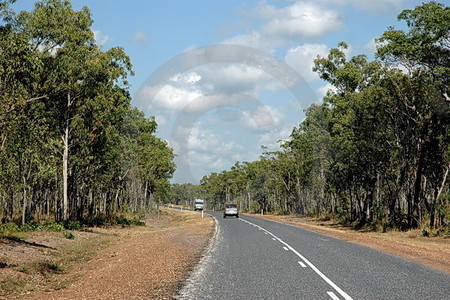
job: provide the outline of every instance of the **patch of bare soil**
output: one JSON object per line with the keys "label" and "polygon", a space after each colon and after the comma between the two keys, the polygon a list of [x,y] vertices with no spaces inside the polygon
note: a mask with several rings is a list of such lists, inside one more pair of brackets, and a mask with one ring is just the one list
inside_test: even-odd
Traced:
{"label": "patch of bare soil", "polygon": [[[34,234],[22,242],[0,241],[0,257],[7,257],[8,265],[0,270],[0,282],[3,286],[19,281],[24,282],[23,286],[17,291],[0,290],[0,299],[172,299],[197,263],[205,250],[214,229],[214,221],[209,217],[201,218],[201,214],[186,211],[166,210],[162,217],[147,219],[145,227],[114,228],[104,229],[96,228],[89,232],[73,231],[76,238],[72,240],[64,238],[61,233],[44,233]],[[44,262],[42,269],[37,268],[29,272],[21,265],[30,260],[38,264]]]}
{"label": "patch of bare soil", "polygon": [[298,226],[330,236],[353,242],[411,260],[422,264],[445,272],[450,273],[450,239],[442,237],[422,237],[419,230],[404,232],[398,232],[392,231],[387,233],[355,231],[355,230],[335,225],[330,221],[322,221],[317,219],[292,216],[282,216],[268,215],[264,216],[256,215],[251,215],[259,217]]}

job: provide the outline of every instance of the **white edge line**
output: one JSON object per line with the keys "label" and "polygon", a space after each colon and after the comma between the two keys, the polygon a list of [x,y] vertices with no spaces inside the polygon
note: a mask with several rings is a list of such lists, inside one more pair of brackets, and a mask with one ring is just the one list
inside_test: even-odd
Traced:
{"label": "white edge line", "polygon": [[276,239],[299,257],[312,269],[326,282],[342,296],[347,300],[354,300],[346,293],[327,277],[316,267],[308,260],[291,246],[269,231],[256,224],[247,221],[248,223],[253,225],[253,226],[257,227],[261,230],[263,230],[269,234]]}

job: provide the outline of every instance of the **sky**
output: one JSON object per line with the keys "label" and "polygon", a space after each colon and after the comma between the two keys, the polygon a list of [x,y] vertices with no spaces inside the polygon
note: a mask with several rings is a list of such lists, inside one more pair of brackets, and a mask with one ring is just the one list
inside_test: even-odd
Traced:
{"label": "sky", "polygon": [[[142,110],[149,117],[154,116],[158,124],[157,136],[167,141],[174,151],[177,168],[172,183],[198,183],[204,175],[228,169],[237,162],[258,160],[263,151],[278,151],[280,143],[288,139],[293,128],[305,119],[304,110],[314,103],[319,103],[330,87],[312,71],[313,61],[318,55],[323,57],[342,40],[350,46],[346,53],[349,57],[365,53],[372,60],[376,47],[375,40],[390,26],[406,30],[405,24],[397,21],[397,15],[404,9],[411,9],[425,1],[407,0],[332,0],[270,1],[147,0],[119,1],[115,0],[72,0],[73,8],[78,11],[84,6],[89,6],[94,22],[92,27],[97,42],[106,50],[112,47],[122,47],[131,59],[135,76],[129,78],[132,104]],[[32,10],[35,1],[19,0],[12,7],[16,10]]]}

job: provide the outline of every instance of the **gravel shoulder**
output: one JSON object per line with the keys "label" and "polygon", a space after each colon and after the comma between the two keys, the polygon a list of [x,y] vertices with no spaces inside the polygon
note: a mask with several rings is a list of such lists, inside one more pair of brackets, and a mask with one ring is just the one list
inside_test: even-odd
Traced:
{"label": "gravel shoulder", "polygon": [[[145,221],[146,227],[128,227],[96,228],[83,231],[71,231],[76,239],[68,239],[60,232],[35,232],[19,240],[0,240],[0,299],[173,299],[203,255],[214,232],[214,220],[206,214],[203,219],[199,213],[163,208],[163,213],[160,217],[154,216]],[[422,237],[419,231],[379,233],[371,232],[360,232],[337,226],[329,222],[293,216],[262,216],[267,219],[295,225],[331,236],[360,244],[406,258],[445,272],[450,273],[450,239],[439,237]]]}
{"label": "gravel shoulder", "polygon": [[398,232],[392,231],[387,233],[358,231],[334,224],[330,221],[323,221],[318,219],[292,216],[293,215],[283,216],[269,215],[263,216],[251,214],[253,216],[298,226],[307,229],[318,232],[323,234],[359,244],[382,251],[411,260],[435,269],[448,273],[450,273],[450,238],[440,237],[422,237],[420,230],[416,230],[405,232]]}
{"label": "gravel shoulder", "polygon": [[[88,232],[74,231],[75,240],[64,239],[61,233],[36,233],[27,238],[25,243],[16,243],[9,241],[0,241],[0,257],[7,257],[7,267],[1,269],[0,280],[3,287],[8,287],[8,282],[23,282],[15,291],[0,289],[0,299],[172,299],[176,294],[202,256],[214,230],[214,220],[207,216],[201,219],[201,214],[187,211],[163,209],[163,213],[159,218],[155,216],[146,220],[146,227],[111,228],[107,229],[97,228]],[[50,272],[46,269],[26,270],[27,262],[50,262],[58,267],[59,272]]]}

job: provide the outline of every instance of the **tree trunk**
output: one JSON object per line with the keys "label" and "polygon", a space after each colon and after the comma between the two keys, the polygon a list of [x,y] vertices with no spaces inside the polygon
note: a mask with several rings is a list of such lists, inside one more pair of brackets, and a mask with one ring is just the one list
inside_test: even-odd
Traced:
{"label": "tree trunk", "polygon": [[62,214],[62,218],[63,220],[67,220],[68,210],[68,170],[69,148],[69,132],[68,123],[66,126],[64,135],[63,140],[64,147],[63,156],[63,199]]}
{"label": "tree trunk", "polygon": [[26,222],[26,217],[27,205],[27,201],[26,184],[26,179],[24,175],[23,177],[23,198],[22,215],[22,226],[24,226]]}
{"label": "tree trunk", "polygon": [[[65,123],[64,134],[62,138],[63,142],[64,149],[63,152],[63,201],[62,214],[62,218],[64,221],[67,220],[68,214],[68,171],[69,149],[69,117],[67,116]],[[71,99],[70,94],[69,92],[67,96],[68,98],[68,103],[67,101],[68,110],[71,105]]]}
{"label": "tree trunk", "polygon": [[410,202],[410,207],[408,211],[409,215],[409,224],[410,228],[417,228],[418,224],[417,215],[416,215],[419,211],[420,208],[418,206],[421,199],[422,191],[422,182],[423,166],[424,154],[420,146],[420,153],[419,160],[417,164],[417,168],[415,176],[414,185],[413,196]]}

